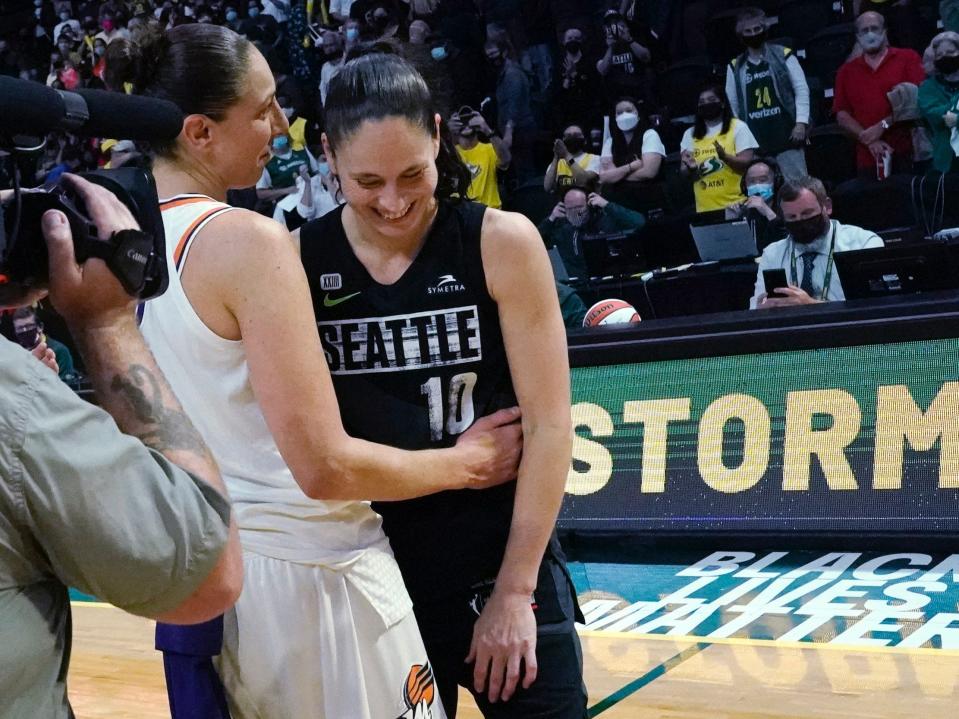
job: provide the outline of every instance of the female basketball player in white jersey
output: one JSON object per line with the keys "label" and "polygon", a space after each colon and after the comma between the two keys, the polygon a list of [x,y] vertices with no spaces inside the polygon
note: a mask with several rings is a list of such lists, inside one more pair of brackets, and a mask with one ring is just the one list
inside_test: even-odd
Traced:
{"label": "female basketball player in white jersey", "polygon": [[[579,646],[574,627],[575,601],[554,530],[570,462],[570,391],[566,339],[547,253],[535,227],[520,214],[498,211],[464,200],[470,173],[457,158],[422,77],[397,55],[373,52],[347,62],[330,82],[325,117],[324,150],[346,198],[346,205],[300,228],[301,254],[344,423],[351,434],[409,449],[449,447],[479,416],[519,401],[523,413],[524,449],[517,482],[475,492],[449,491],[404,501],[375,502],[409,590],[448,715],[455,714],[457,683],[470,688],[486,718],[582,719],[587,715]],[[334,294],[325,283],[330,276],[341,280]]]}
{"label": "female basketball player in white jersey", "polygon": [[[114,66],[111,86],[130,80],[137,92],[173,100],[186,114],[182,130],[175,142],[155,147],[154,172],[161,200],[171,278],[168,292],[145,306],[142,330],[172,387],[216,456],[234,504],[244,550],[245,586],[235,609],[225,617],[223,651],[218,666],[234,719],[444,717],[409,602],[378,517],[362,499],[401,499],[457,487],[485,486],[515,476],[520,429],[505,425],[519,416],[514,409],[484,419],[482,430],[450,450],[410,453],[351,438],[344,431],[318,337],[303,269],[287,230],[265,217],[223,205],[228,188],[254,185],[269,157],[270,138],[288,130],[276,101],[274,80],[264,58],[246,39],[222,27],[201,24],[177,27],[163,35],[145,36],[132,46],[126,64]],[[202,714],[171,686],[175,717]],[[187,635],[185,653],[194,652]]]}

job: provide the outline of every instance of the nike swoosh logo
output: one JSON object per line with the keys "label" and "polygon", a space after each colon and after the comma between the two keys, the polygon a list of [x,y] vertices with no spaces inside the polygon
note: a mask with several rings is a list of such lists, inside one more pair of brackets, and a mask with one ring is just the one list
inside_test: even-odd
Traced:
{"label": "nike swoosh logo", "polygon": [[360,292],[356,292],[336,299],[331,299],[328,293],[323,297],[323,306],[327,308],[332,308],[362,293]]}

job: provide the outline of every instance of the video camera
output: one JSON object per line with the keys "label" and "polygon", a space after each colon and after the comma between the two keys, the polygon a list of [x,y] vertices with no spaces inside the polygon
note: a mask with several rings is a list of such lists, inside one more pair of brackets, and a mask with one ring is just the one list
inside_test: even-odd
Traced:
{"label": "video camera", "polygon": [[67,185],[58,181],[34,188],[20,187],[21,161],[45,146],[35,135],[65,129],[82,135],[128,139],[171,140],[179,134],[184,116],[173,103],[111,92],[88,90],[73,92],[56,91],[33,82],[0,77],[0,149],[12,154],[13,197],[9,202],[0,203],[0,273],[13,283],[25,286],[42,286],[49,278],[49,262],[40,219],[48,209],[63,211],[70,223],[78,264],[92,257],[103,259],[128,293],[142,300],[163,294],[168,284],[164,233],[155,183],[150,172],[134,167],[80,174],[84,179],[107,188],[129,208],[143,232],[117,232],[102,240],[81,199]]}
{"label": "video camera", "polygon": [[77,262],[81,264],[91,257],[103,259],[128,293],[143,300],[163,294],[168,284],[165,249],[165,238],[155,184],[151,175],[141,168],[121,168],[80,174],[84,179],[107,188],[128,207],[140,226],[142,233],[116,233],[107,240],[99,239],[97,226],[90,220],[81,199],[67,186],[58,181],[34,188],[22,189],[6,208],[0,207],[3,225],[0,229],[0,270],[11,280],[24,284],[44,284],[50,274],[46,245],[40,227],[41,216],[48,210],[59,210],[66,215],[71,227]]}

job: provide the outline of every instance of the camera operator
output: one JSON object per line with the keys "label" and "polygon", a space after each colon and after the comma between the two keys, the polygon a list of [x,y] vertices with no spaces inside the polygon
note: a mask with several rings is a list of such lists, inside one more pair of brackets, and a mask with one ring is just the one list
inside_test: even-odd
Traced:
{"label": "camera operator", "polygon": [[644,215],[611,202],[597,194],[578,187],[573,187],[566,192],[562,201],[555,206],[548,218],[541,222],[538,229],[548,249],[556,246],[570,278],[584,279],[589,276],[582,251],[581,238],[586,235],[606,234],[639,231],[646,223]]}
{"label": "camera operator", "polygon": [[475,200],[495,209],[500,209],[502,205],[497,182],[497,170],[504,171],[509,168],[512,158],[511,152],[513,129],[512,121],[507,121],[503,138],[498,136],[490,127],[483,116],[468,106],[464,106],[450,117],[449,126],[451,132],[456,139],[456,148],[460,157],[470,170],[472,180],[467,194],[469,199]]}
{"label": "camera operator", "polygon": [[[104,411],[79,399],[46,368],[14,344],[0,339],[0,433],[5,439],[0,445],[0,689],[6,718],[72,717],[65,689],[70,645],[69,585],[135,614],[177,623],[201,622],[221,613],[235,602],[243,578],[239,543],[225,489],[211,455],[176,400],[137,329],[134,303],[100,259],[91,259],[82,266],[76,264],[70,227],[62,212],[47,211],[42,223],[50,257],[49,293],[53,304],[66,320],[81,350]],[[116,231],[138,228],[128,209],[108,191],[68,174],[64,182],[81,197],[103,240]],[[46,289],[10,276],[0,282],[0,308],[26,306],[42,296]]]}

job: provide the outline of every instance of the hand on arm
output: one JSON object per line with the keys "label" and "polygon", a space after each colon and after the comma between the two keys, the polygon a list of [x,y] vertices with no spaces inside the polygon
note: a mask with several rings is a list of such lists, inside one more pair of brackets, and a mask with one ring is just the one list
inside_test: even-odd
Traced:
{"label": "hand on arm", "polygon": [[206,243],[202,233],[193,247],[187,272],[196,271],[195,285],[207,288],[233,320],[245,344],[253,389],[281,454],[306,495],[319,499],[408,499],[447,489],[484,487],[514,478],[520,442],[517,411],[503,410],[465,435],[455,448],[410,452],[349,437],[343,427],[329,371],[317,331],[308,282],[289,233],[276,223],[251,213],[232,212],[214,219],[204,232],[216,231],[216,239]]}
{"label": "hand on arm", "polygon": [[851,136],[858,141],[864,129],[852,116],[848,111],[841,110],[836,114],[837,123]]}
{"label": "hand on arm", "polygon": [[[468,661],[474,662],[474,688],[487,693],[490,701],[509,700],[519,682],[528,688],[536,678],[536,622],[530,603],[540,565],[562,501],[571,453],[570,386],[565,334],[548,257],[532,225],[519,215],[489,211],[484,221],[482,253],[490,294],[497,303],[513,382],[523,413],[524,446],[517,487],[512,522],[504,558],[490,599],[475,625]],[[524,661],[526,670],[521,677],[520,666]]]}

